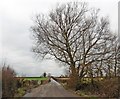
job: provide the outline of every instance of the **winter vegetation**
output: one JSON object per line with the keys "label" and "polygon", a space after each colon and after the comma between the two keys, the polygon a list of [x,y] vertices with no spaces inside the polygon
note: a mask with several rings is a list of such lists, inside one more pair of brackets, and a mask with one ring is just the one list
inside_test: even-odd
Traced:
{"label": "winter vegetation", "polygon": [[5,63],[4,65],[3,63],[2,70],[2,84],[1,82],[2,86],[2,97],[4,98],[17,97],[21,97],[26,94],[26,93],[32,91],[30,90],[42,84],[45,84],[49,82],[49,78],[47,77],[16,77],[16,73],[10,66]]}
{"label": "winter vegetation", "polygon": [[[100,9],[90,8],[88,8],[87,3],[79,2],[70,2],[72,3],[62,4],[58,5],[58,6],[46,15],[44,14],[39,14],[35,16],[34,24],[31,28],[35,41],[35,45],[33,49],[33,52],[39,56],[45,58],[46,58],[46,54],[53,58],[60,62],[65,66],[69,66],[69,76],[70,80],[67,82],[67,86],[72,89],[75,90],[86,90],[92,94],[96,94],[100,96],[113,97],[118,97],[119,95],[119,83],[118,76],[120,76],[120,67],[119,69],[120,63],[120,46],[118,40],[118,36],[116,35],[111,31],[110,24],[108,17],[100,17],[99,14]],[[87,83],[83,83],[83,79],[86,77],[90,77]],[[95,76],[97,78],[103,78],[103,80],[94,80]]]}
{"label": "winter vegetation", "polygon": [[94,97],[92,96],[99,97],[111,97],[116,98],[120,96],[120,45],[118,41],[118,36],[114,34],[110,27],[110,23],[108,17],[100,17],[99,14],[100,9],[88,8],[87,3],[79,2],[72,2],[68,3],[60,4],[54,9],[47,14],[41,14],[36,15],[33,21],[35,23],[31,27],[32,35],[35,41],[32,51],[40,58],[42,57],[44,59],[50,55],[49,59],[54,59],[60,63],[64,66],[69,67],[69,69],[66,76],[54,77],[49,74],[47,78],[47,73],[43,73],[42,77],[16,77],[16,72],[8,64],[3,64],[2,69],[2,97],[21,97],[34,88],[39,86],[43,84],[49,83],[51,76],[55,80],[62,84],[67,90],[71,90],[75,93],[81,96],[86,97]]}

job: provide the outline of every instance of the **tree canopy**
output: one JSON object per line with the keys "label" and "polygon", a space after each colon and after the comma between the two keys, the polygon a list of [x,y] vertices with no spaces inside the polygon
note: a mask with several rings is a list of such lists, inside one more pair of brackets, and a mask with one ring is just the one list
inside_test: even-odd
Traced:
{"label": "tree canopy", "polygon": [[[87,3],[77,2],[73,2],[65,4],[61,4],[58,6],[47,15],[40,14],[35,16],[34,26],[32,26],[33,35],[35,39],[36,43],[36,44],[33,49],[34,52],[43,57],[48,54],[53,57],[57,60],[69,66],[72,74],[76,73],[79,77],[83,77],[86,75],[95,73],[97,70],[97,73],[102,73],[103,71],[106,72],[106,67],[108,72],[111,72],[111,70],[109,71],[109,68],[114,68],[114,71],[117,72],[117,65],[116,61],[118,61],[118,56],[117,56],[119,51],[118,47],[117,36],[112,35],[110,28],[109,21],[107,17],[99,17],[99,9],[89,8],[88,9]],[[113,63],[114,63],[116,67],[111,67]]]}

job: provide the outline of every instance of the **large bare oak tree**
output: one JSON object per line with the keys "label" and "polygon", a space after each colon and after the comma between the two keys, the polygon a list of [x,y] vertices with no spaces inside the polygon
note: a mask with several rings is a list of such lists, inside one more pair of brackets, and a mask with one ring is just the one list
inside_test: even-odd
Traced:
{"label": "large bare oak tree", "polygon": [[32,26],[32,30],[34,34],[33,34],[35,38],[36,44],[33,49],[34,52],[43,57],[46,55],[49,55],[53,57],[59,61],[69,66],[71,71],[71,75],[76,76],[80,78],[84,77],[91,69],[91,65],[95,65],[95,62],[101,63],[104,60],[106,60],[112,56],[114,54],[110,54],[113,50],[112,43],[114,40],[114,36],[111,35],[111,33],[109,25],[109,20],[105,17],[99,17],[99,9],[88,8],[87,3],[75,2],[73,3],[61,4],[59,5],[47,15],[39,14],[41,15],[36,15],[34,26]]}

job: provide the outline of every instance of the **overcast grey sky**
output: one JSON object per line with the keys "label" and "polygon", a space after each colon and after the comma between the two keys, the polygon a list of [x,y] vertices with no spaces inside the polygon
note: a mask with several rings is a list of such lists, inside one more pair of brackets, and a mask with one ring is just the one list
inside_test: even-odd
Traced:
{"label": "overcast grey sky", "polygon": [[[47,13],[53,8],[55,8],[56,4],[56,3],[61,2],[59,3],[72,1],[74,0],[1,0],[0,3],[0,42],[1,40],[0,47],[0,55],[2,55],[2,57],[0,59],[1,63],[2,58],[4,60],[13,67],[18,74],[23,75],[23,74],[29,76],[39,76],[44,72],[50,73],[54,75],[60,75],[64,73],[64,68],[63,66],[59,66],[54,60],[49,60],[39,61],[35,59],[34,53],[31,52],[31,48],[33,44],[33,42],[31,38],[30,26],[34,23],[32,23],[32,19],[36,14],[43,13]],[[108,16],[110,21],[112,31],[115,33],[119,32],[118,31],[118,0],[76,0],[79,2],[80,1],[84,1],[88,2],[89,1],[89,3],[88,3],[90,7],[100,8],[100,15],[103,16]]]}

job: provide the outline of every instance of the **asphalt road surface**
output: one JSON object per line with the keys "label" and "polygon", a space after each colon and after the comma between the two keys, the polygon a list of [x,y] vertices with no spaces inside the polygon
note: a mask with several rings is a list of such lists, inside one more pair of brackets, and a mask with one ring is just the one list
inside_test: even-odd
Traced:
{"label": "asphalt road surface", "polygon": [[64,89],[62,85],[61,85],[57,82],[55,80],[51,79],[51,82],[47,84],[43,85],[40,86],[34,89],[29,93],[28,92],[25,96],[24,94],[24,97],[80,97],[78,96],[77,95],[70,92]]}

